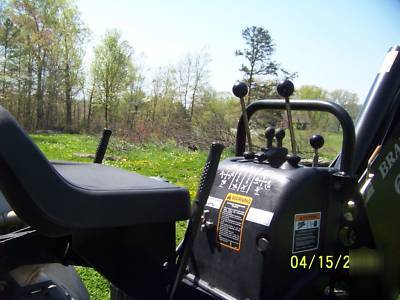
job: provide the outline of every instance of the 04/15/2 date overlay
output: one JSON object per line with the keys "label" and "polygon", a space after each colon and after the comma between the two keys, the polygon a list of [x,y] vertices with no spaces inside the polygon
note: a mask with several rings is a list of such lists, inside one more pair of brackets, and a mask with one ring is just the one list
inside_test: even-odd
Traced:
{"label": "04/15/2 date overlay", "polygon": [[315,255],[310,256],[306,256],[292,255],[290,259],[290,265],[292,269],[309,269],[313,268],[328,269],[350,269],[350,260],[349,255],[340,255],[336,256],[328,255]]}

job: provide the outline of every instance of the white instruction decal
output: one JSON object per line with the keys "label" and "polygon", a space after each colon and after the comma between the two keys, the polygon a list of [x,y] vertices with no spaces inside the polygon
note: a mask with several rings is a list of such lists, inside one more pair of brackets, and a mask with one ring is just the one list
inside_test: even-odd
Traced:
{"label": "white instruction decal", "polygon": [[259,209],[251,207],[249,210],[248,215],[247,213],[246,221],[248,221],[259,224],[265,226],[269,226],[273,217],[274,213],[272,212]]}
{"label": "white instruction decal", "polygon": [[222,199],[210,196],[209,197],[207,201],[206,206],[217,209],[219,209],[223,201]]}
{"label": "white instruction decal", "polygon": [[301,252],[314,250],[318,249],[319,245],[319,236],[321,220],[321,212],[314,212],[310,213],[295,214],[294,218],[293,239],[293,244],[292,253],[296,253]]}

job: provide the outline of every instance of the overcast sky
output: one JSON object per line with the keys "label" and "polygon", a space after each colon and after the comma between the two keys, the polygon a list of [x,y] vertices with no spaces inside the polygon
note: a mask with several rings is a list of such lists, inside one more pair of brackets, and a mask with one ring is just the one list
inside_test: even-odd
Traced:
{"label": "overcast sky", "polygon": [[117,0],[77,0],[77,4],[82,14],[83,19],[93,33],[86,58],[86,62],[90,61],[93,47],[101,38],[107,30],[116,28],[122,32],[124,39],[128,40],[137,55],[143,54],[142,61],[147,72],[156,69],[161,65],[174,64],[189,51],[194,53],[206,48],[212,59],[209,68],[211,72],[210,83],[217,91],[229,91],[234,81],[243,77],[238,70],[242,62],[240,57],[235,57],[234,50],[245,46],[240,33],[245,26],[262,26],[268,29],[276,45],[276,52],[274,57],[283,67],[292,72],[298,72],[299,76],[295,81],[295,85],[312,84],[331,90],[341,88],[356,92],[363,101],[388,49],[395,44],[400,44],[400,0],[343,0],[329,1],[315,0],[293,1],[286,0],[280,1],[250,1],[204,0],[200,1],[176,0],[160,1],[152,0],[141,1]]}

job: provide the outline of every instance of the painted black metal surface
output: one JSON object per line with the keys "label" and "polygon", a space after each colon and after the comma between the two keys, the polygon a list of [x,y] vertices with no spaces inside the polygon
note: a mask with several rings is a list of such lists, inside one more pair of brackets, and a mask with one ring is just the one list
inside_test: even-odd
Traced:
{"label": "painted black metal surface", "polygon": [[[367,211],[377,250],[383,260],[384,266],[383,273],[379,273],[381,279],[385,279],[386,292],[389,296],[394,292],[393,288],[400,286],[400,261],[398,258],[398,254],[400,247],[400,236],[397,231],[400,226],[399,210],[400,212],[400,123],[397,122],[387,139],[387,141],[383,144],[379,154],[370,167],[370,175],[365,177],[360,183],[367,209]],[[396,120],[400,119],[399,115]]]}
{"label": "painted black metal surface", "polygon": [[[357,154],[354,159],[354,169],[357,176],[361,176],[366,167],[368,158],[372,153],[377,145],[382,141],[388,128],[391,124],[395,115],[399,113],[400,99],[400,46],[395,46],[390,48],[382,66],[377,75],[369,92],[360,115],[356,123],[356,136],[355,153]],[[340,165],[340,159],[334,164],[337,169]]]}
{"label": "painted black metal surface", "polygon": [[[331,193],[331,177],[335,170],[327,168],[292,168],[286,163],[280,168],[274,168],[264,163],[256,163],[251,160],[244,160],[241,156],[223,161],[220,165],[215,182],[205,209],[203,224],[194,244],[193,256],[190,262],[190,272],[187,277],[211,293],[218,294],[220,299],[279,299],[288,295],[294,295],[309,284],[308,292],[321,293],[328,280],[326,274],[316,269],[308,270],[292,269],[290,263],[290,257],[294,255],[310,257],[314,254],[331,253],[335,247],[337,228],[340,217],[337,210],[341,205]],[[316,230],[301,231],[301,222],[295,222],[296,215],[304,216],[308,214],[317,216],[315,220]],[[327,227],[327,210],[333,211],[330,217],[331,226]],[[299,228],[303,237],[295,237],[295,230]],[[298,244],[301,239],[304,238],[304,245]],[[315,280],[315,275],[319,275],[319,279]]]}

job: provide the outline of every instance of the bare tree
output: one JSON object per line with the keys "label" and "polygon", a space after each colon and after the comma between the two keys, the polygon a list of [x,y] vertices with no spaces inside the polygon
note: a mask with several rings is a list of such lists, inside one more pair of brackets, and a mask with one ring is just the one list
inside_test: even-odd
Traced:
{"label": "bare tree", "polygon": [[179,63],[177,72],[179,77],[178,78],[178,84],[179,92],[181,96],[181,100],[185,108],[187,108],[187,100],[190,89],[191,78],[192,72],[192,56],[189,52],[183,60]]}
{"label": "bare tree", "polygon": [[119,96],[125,89],[127,85],[126,78],[128,74],[128,66],[132,50],[127,41],[121,40],[121,34],[117,31],[114,30],[107,33],[102,41],[95,49],[95,57],[92,66],[92,72],[98,81],[102,96],[102,101],[104,105],[104,113],[105,127],[108,127],[110,123],[110,119],[114,102],[119,100]]}
{"label": "bare tree", "polygon": [[178,63],[177,72],[178,77],[177,79],[178,89],[184,108],[187,109],[189,105],[189,120],[192,121],[195,110],[196,103],[198,100],[202,91],[204,91],[205,87],[208,83],[208,73],[209,75],[208,67],[210,60],[208,53],[204,50],[203,50],[195,54],[188,53],[183,60]]}

